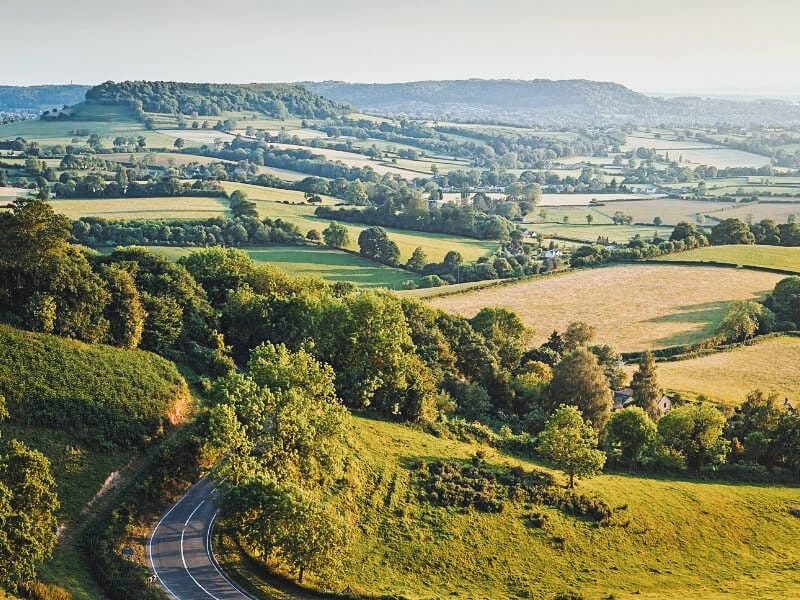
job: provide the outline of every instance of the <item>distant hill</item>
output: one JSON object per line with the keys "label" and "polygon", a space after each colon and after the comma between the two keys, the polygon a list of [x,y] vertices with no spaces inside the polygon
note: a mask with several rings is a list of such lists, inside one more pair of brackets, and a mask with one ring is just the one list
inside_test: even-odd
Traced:
{"label": "distant hill", "polygon": [[676,125],[727,123],[744,125],[756,122],[767,124],[800,124],[800,104],[775,100],[742,102],[728,100],[691,97],[665,99],[648,96],[616,83],[584,80],[489,80],[471,79],[464,80],[377,84],[364,84],[333,81],[300,83],[305,87],[337,102],[345,102],[360,110],[390,114],[402,114],[427,118],[556,125],[579,124],[619,124],[654,125],[665,123]]}
{"label": "distant hill", "polygon": [[87,101],[105,104],[127,105],[137,111],[164,113],[173,113],[209,115],[218,115],[225,111],[255,111],[278,117],[290,115],[307,118],[324,118],[334,116],[348,110],[345,105],[334,102],[300,86],[288,84],[226,84],[149,81],[126,81],[117,83],[110,81],[89,89],[86,94]]}
{"label": "distant hill", "polygon": [[82,85],[40,85],[38,86],[0,86],[0,112],[21,113],[25,114],[38,113],[49,109],[72,105],[82,101],[90,86]]}

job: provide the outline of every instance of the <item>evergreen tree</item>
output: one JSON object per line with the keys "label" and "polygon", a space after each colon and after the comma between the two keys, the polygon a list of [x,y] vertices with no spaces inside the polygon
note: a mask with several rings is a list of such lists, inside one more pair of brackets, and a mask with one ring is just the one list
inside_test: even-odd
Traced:
{"label": "evergreen tree", "polygon": [[635,405],[644,409],[653,420],[660,418],[660,410],[658,406],[658,402],[662,395],[662,391],[658,384],[657,377],[655,360],[652,352],[646,351],[641,356],[638,370],[633,374],[631,386]]}
{"label": "evergreen tree", "polygon": [[590,420],[598,431],[602,429],[609,417],[611,408],[611,393],[606,376],[595,355],[587,347],[581,347],[564,357],[555,367],[549,395],[551,409],[563,404],[575,406],[580,410],[584,417]]}

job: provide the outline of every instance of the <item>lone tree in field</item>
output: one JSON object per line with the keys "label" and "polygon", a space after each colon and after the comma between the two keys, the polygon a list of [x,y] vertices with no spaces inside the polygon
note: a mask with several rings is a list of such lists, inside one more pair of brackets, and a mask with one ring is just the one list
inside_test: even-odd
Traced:
{"label": "lone tree in field", "polygon": [[539,449],[542,455],[551,461],[569,477],[569,487],[574,488],[575,477],[589,478],[600,472],[604,466],[606,458],[604,453],[597,449],[597,435],[590,423],[584,420],[579,410],[575,406],[560,405],[546,423],[545,428],[540,436]]}
{"label": "lone tree in field", "polygon": [[325,244],[330,247],[343,247],[349,245],[349,235],[347,229],[343,226],[332,221],[327,228],[323,230],[322,234]]}
{"label": "lone tree in field", "polygon": [[567,404],[577,407],[585,418],[589,419],[598,431],[602,429],[609,418],[612,402],[612,397],[607,378],[594,353],[585,347],[580,347],[564,357],[554,368],[554,374],[549,393],[551,407],[555,407],[561,404]]}
{"label": "lone tree in field", "polygon": [[646,351],[641,356],[638,369],[633,375],[631,385],[635,405],[640,407],[646,411],[652,420],[657,420],[660,415],[660,411],[658,407],[658,402],[662,395],[662,391],[658,384],[655,359],[651,351]]}

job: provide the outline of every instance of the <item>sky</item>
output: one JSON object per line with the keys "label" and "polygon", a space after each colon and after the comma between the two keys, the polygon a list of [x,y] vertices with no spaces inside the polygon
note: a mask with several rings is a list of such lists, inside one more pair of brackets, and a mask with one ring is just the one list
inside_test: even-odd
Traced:
{"label": "sky", "polygon": [[214,0],[0,0],[0,27],[4,50],[0,55],[0,86],[74,82],[86,84],[132,79],[228,82],[331,80],[386,82],[465,78],[564,79],[579,78],[619,82],[639,91],[653,93],[695,93],[800,97],[800,0],[560,0]]}

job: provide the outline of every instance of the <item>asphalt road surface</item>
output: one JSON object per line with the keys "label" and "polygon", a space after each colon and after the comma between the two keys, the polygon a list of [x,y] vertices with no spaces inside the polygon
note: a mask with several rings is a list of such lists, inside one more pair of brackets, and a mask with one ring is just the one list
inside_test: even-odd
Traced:
{"label": "asphalt road surface", "polygon": [[215,503],[216,493],[212,483],[207,479],[203,479],[189,490],[162,518],[153,531],[149,540],[147,549],[148,561],[157,581],[174,600],[210,599],[215,600],[253,600],[224,575],[215,560],[211,551],[211,533],[217,510]]}

